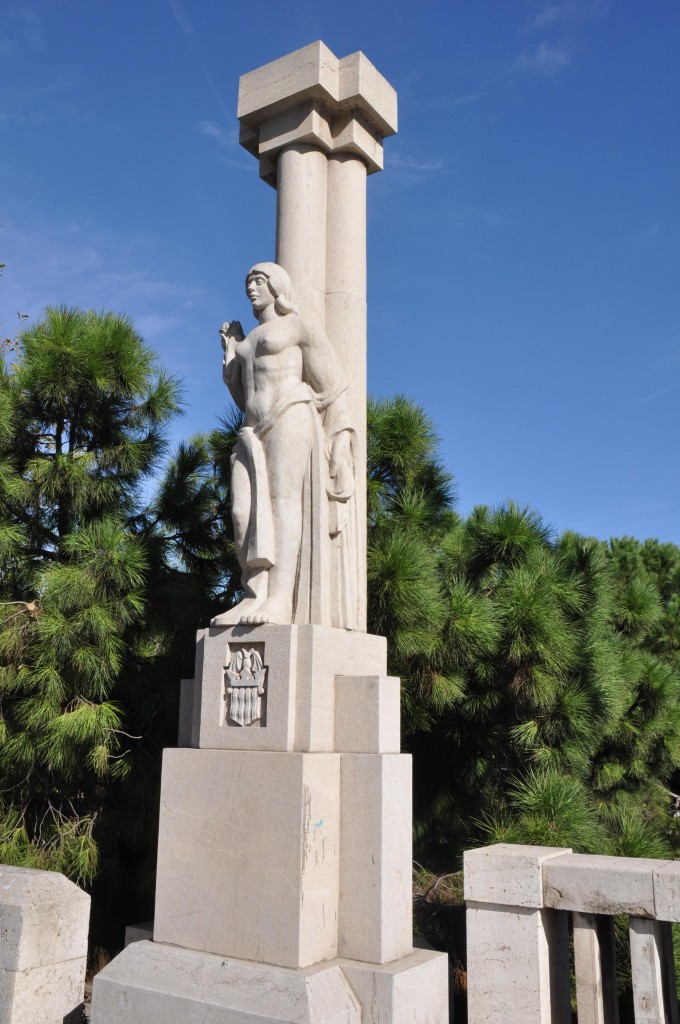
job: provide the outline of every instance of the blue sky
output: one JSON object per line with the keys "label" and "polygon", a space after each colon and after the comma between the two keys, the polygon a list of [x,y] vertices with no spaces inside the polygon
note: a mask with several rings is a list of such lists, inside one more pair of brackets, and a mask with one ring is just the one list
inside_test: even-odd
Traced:
{"label": "blue sky", "polygon": [[186,411],[175,437],[211,428],[229,402],[221,381],[218,325],[225,319],[251,320],[241,283],[248,265],[274,256],[275,193],[258,179],[256,161],[237,145],[236,99],[239,75],[321,37],[339,57],[360,48],[399,91],[400,133],[385,143],[385,172],[369,177],[369,389],[378,396],[405,393],[424,406],[441,434],[443,458],[456,477],[460,511],[510,498],[537,509],[552,526],[606,538],[625,534],[680,542],[680,4],[673,0],[423,0],[418,4],[375,0],[240,4],[207,0],[22,0],[5,0],[0,26],[0,261],[7,265],[0,282],[2,332],[13,333],[17,310],[36,318],[46,304],[62,303],[127,312],[170,369],[184,380]]}

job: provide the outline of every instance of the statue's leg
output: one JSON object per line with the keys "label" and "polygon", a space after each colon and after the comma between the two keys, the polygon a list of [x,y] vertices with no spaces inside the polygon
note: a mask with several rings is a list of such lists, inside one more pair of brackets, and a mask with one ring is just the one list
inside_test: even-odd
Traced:
{"label": "statue's leg", "polygon": [[267,593],[267,570],[251,570],[246,563],[246,556],[250,523],[252,496],[249,465],[245,453],[237,450],[232,463],[231,485],[232,499],[232,515],[236,551],[241,570],[241,578],[245,596],[238,604],[212,619],[211,625],[231,625],[239,623],[245,615],[253,612],[265,598]]}
{"label": "statue's leg", "polygon": [[302,537],[303,485],[309,466],[314,433],[313,412],[309,403],[301,403],[291,407],[262,439],[266,457],[277,550],[276,563],[269,569],[267,598],[246,621],[273,622],[285,624],[292,622],[293,600]]}

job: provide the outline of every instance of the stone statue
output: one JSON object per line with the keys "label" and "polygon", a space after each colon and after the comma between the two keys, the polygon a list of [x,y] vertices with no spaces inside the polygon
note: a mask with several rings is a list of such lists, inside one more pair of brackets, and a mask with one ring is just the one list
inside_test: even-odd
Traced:
{"label": "stone statue", "polygon": [[235,540],[245,595],[238,605],[213,619],[213,625],[244,623],[312,623],[354,628],[356,612],[356,558],[354,431],[349,421],[346,380],[330,341],[319,327],[304,321],[293,304],[291,279],[281,265],[260,262],[247,273],[245,290],[259,324],[245,338],[239,322],[225,323],[221,329],[224,380],[245,418],[232,459],[232,512]]}

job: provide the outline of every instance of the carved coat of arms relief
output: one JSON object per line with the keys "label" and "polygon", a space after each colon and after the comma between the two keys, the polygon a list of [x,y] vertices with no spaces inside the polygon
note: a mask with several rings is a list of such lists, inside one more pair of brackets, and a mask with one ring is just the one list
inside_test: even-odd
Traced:
{"label": "carved coat of arms relief", "polygon": [[225,697],[227,705],[226,711],[229,721],[240,726],[248,726],[262,718],[262,698],[264,694],[267,670],[259,652],[253,648],[241,648],[232,653],[226,669],[226,678]]}

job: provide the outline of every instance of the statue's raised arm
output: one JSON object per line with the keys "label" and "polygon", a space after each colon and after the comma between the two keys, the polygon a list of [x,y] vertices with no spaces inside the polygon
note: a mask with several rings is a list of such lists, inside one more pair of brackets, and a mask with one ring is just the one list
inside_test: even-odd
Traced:
{"label": "statue's raised arm", "polygon": [[329,340],[319,327],[303,322],[293,302],[291,281],[286,271],[275,263],[255,264],[246,277],[246,291],[259,324],[244,338],[239,324],[223,325],[224,380],[246,419],[232,456],[232,514],[244,596],[240,603],[214,620],[215,625],[246,623],[315,623],[352,628],[356,623],[356,595],[352,595],[352,581],[356,579],[356,528],[353,522],[355,475],[353,445],[354,431],[350,420],[346,380]]}
{"label": "statue's raised arm", "polygon": [[230,322],[226,321],[220,329],[220,334],[223,351],[223,379],[229,390],[238,408],[244,411],[245,407],[245,398],[241,381],[240,371],[236,357],[236,345],[245,339],[240,322],[236,321]]}

